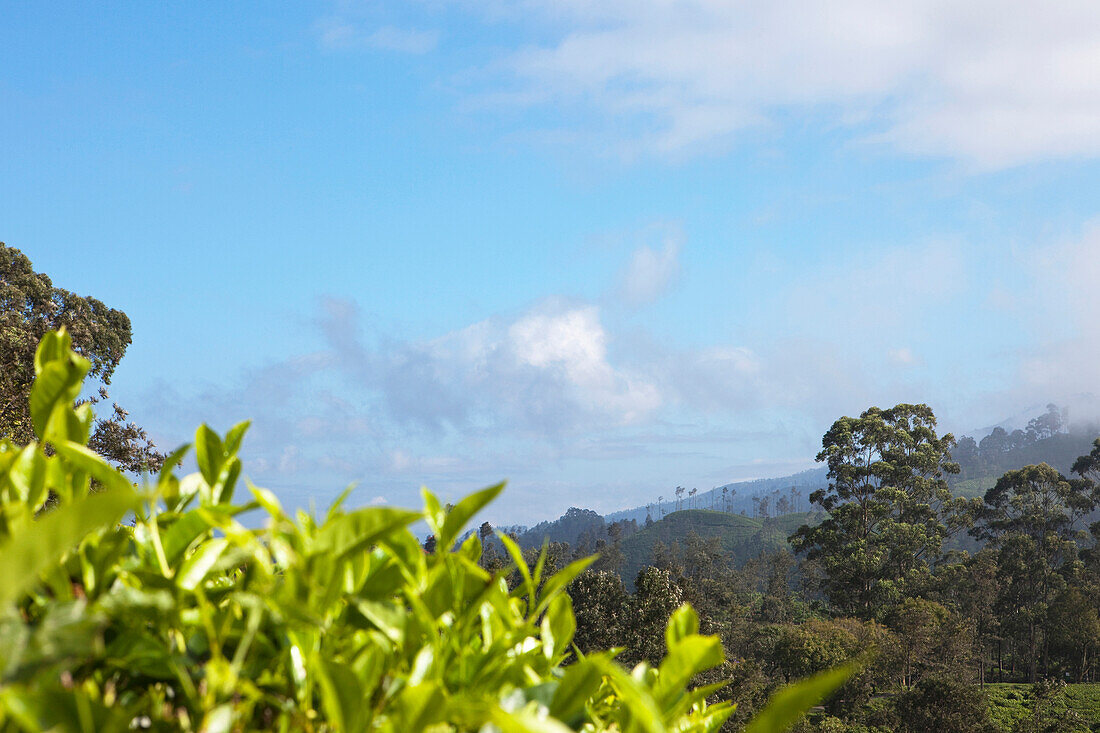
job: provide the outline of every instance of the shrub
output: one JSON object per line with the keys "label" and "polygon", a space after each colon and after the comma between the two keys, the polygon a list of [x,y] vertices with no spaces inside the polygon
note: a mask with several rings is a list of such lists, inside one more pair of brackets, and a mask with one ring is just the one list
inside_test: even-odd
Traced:
{"label": "shrub", "polygon": [[[237,501],[243,468],[237,454],[248,423],[220,435],[202,425],[192,447],[199,472],[180,478],[172,471],[192,445],[173,452],[159,474],[138,487],[86,447],[93,420],[90,406],[72,407],[89,367],[63,332],[46,334],[37,351],[29,409],[38,441],[22,446],[0,441],[0,730],[164,730],[401,731],[442,730],[559,731],[569,730],[710,731],[720,727],[734,709],[729,702],[707,703],[720,686],[690,688],[693,677],[723,662],[719,640],[698,634],[698,619],[686,604],[671,613],[665,632],[667,652],[656,664],[623,669],[609,650],[582,655],[570,646],[576,624],[566,587],[591,561],[582,559],[545,578],[543,555],[531,567],[510,537],[498,535],[514,566],[497,574],[480,567],[481,543],[476,533],[459,544],[461,530],[503,487],[489,487],[447,509],[426,489],[422,512],[383,507],[344,510],[339,498],[322,517],[285,511],[273,493],[246,483],[249,500]],[[780,691],[749,730],[781,731],[844,680],[844,669]],[[425,552],[408,526],[422,519],[436,538],[435,552]],[[249,529],[238,518],[255,509],[267,515],[263,529]],[[503,574],[515,571],[521,580],[511,591]],[[43,509],[50,494],[57,497],[56,507]]]}
{"label": "shrub", "polygon": [[896,710],[905,731],[921,732],[934,730],[946,733],[976,733],[995,730],[990,717],[988,700],[983,690],[978,687],[947,677],[927,677],[918,682],[914,688],[896,698]]}

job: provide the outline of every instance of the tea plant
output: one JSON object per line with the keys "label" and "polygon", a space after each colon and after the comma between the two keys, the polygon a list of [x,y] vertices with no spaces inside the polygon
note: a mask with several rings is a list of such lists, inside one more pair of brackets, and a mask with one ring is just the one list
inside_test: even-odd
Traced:
{"label": "tea plant", "polygon": [[[193,444],[173,452],[159,474],[138,487],[86,447],[94,419],[89,405],[74,407],[89,367],[63,331],[47,334],[37,349],[29,410],[38,441],[22,446],[0,441],[0,730],[358,731],[495,730],[508,732],[601,731],[712,731],[722,726],[733,710],[732,702],[712,702],[722,685],[691,688],[692,678],[722,662],[719,640],[699,634],[696,614],[686,605],[672,614],[666,630],[667,654],[657,667],[621,668],[614,650],[583,656],[570,648],[575,624],[567,587],[592,560],[579,560],[547,578],[541,559],[531,568],[508,536],[500,537],[523,581],[515,589],[477,565],[482,547],[476,534],[459,543],[465,524],[502,490],[498,485],[468,496],[447,510],[425,489],[423,512],[383,507],[344,510],[341,496],[322,517],[285,511],[273,493],[243,481],[248,500],[240,501],[242,466],[238,454],[247,422],[220,435],[202,425]],[[752,731],[782,731],[844,679],[839,670],[786,690],[749,726]],[[422,519],[437,539],[435,552],[426,552],[408,528]],[[199,472],[179,478],[172,470],[192,447]],[[251,530],[238,520],[242,513],[256,510],[267,514],[266,527]]]}

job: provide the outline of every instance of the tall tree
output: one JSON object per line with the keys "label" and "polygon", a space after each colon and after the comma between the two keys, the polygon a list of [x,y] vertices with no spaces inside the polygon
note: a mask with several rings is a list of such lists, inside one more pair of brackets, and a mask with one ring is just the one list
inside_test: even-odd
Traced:
{"label": "tall tree", "polygon": [[[54,286],[47,275],[35,272],[29,259],[19,250],[0,243],[0,435],[24,444],[35,439],[28,409],[28,399],[34,376],[34,355],[39,341],[47,331],[65,327],[72,336],[74,349],[91,362],[89,377],[100,382],[98,393],[91,401],[98,402],[108,399],[107,389],[115,370],[131,341],[131,323],[126,314],[89,296],[81,296]],[[142,429],[128,420],[128,414],[116,404],[110,416],[99,418],[89,446],[125,470],[135,471],[147,466],[156,470],[163,460]]]}
{"label": "tall tree", "polygon": [[1003,626],[1015,635],[1027,651],[1027,661],[1030,682],[1036,681],[1040,664],[1047,666],[1050,635],[1048,626],[1051,604],[1067,587],[1067,583],[1079,569],[1077,521],[1097,506],[1091,483],[1083,479],[1069,480],[1046,463],[1006,472],[986,494],[978,525],[971,531],[997,552],[998,570],[1001,579],[998,604]]}
{"label": "tall tree", "polygon": [[857,418],[841,417],[825,434],[817,460],[827,462],[829,487],[814,492],[809,498],[831,515],[818,526],[802,525],[790,540],[797,551],[818,562],[823,571],[822,589],[838,611],[867,619],[879,618],[928,579],[930,570],[941,557],[944,539],[968,525],[979,503],[951,497],[944,474],[958,472],[958,465],[950,461],[951,435],[938,436],[934,414],[927,405],[900,404],[890,409],[870,408]]}

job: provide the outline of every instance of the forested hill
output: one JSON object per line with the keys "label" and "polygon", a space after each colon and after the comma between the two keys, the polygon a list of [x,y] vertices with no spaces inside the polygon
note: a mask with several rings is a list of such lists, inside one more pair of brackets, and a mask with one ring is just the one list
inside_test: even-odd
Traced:
{"label": "forested hill", "polygon": [[[738,562],[767,549],[778,549],[812,511],[809,495],[828,484],[824,466],[784,477],[732,483],[703,492],[676,486],[646,505],[603,515],[589,509],[571,507],[560,519],[542,522],[532,528],[505,528],[524,548],[538,548],[544,541],[567,544],[578,550],[597,551],[597,546],[611,541],[609,531],[613,526],[624,554],[624,578],[631,579],[638,568],[651,561],[651,549],[658,540],[666,545],[685,541],[691,531],[702,537],[716,536]],[[1098,433],[1094,426],[1065,424],[1064,413],[1051,404],[1045,413],[1030,420],[1025,428],[1008,431],[999,426],[979,439],[963,435],[952,450],[952,456],[960,465],[961,473],[947,476],[952,491],[957,495],[979,498],[1007,471],[1045,462],[1067,476],[1076,458],[1089,452]]]}
{"label": "forested hill", "polygon": [[1077,457],[1088,453],[1100,432],[1100,428],[1092,424],[1068,425],[1063,411],[1049,404],[1046,412],[1029,421],[1026,428],[1008,431],[998,426],[979,440],[968,436],[961,437],[952,451],[952,458],[960,464],[960,473],[948,478],[954,494],[970,497],[980,497],[1007,471],[1034,464],[1046,463],[1068,476]]}
{"label": "forested hill", "polygon": [[[675,488],[670,489],[660,502],[657,497],[649,504],[608,514],[606,518],[608,522],[633,520],[642,525],[648,515],[655,520],[680,509],[708,509],[750,515],[760,514],[758,502],[761,496],[769,497],[770,514],[809,510],[809,494],[827,484],[825,467],[818,467],[787,476],[729,483],[692,496],[686,489],[678,500]],[[784,509],[777,509],[778,498],[784,498],[790,505],[784,504]]]}
{"label": "forested hill", "polygon": [[[1045,462],[1068,476],[1075,458],[1090,451],[1094,439],[1100,435],[1100,426],[1089,423],[1068,424],[1064,411],[1051,403],[1044,413],[1032,418],[1024,428],[1009,430],[999,426],[979,432],[977,437],[961,436],[952,452],[952,458],[960,464],[961,473],[947,477],[954,493],[968,497],[980,497],[1007,471]],[[702,492],[684,487],[670,488],[666,494],[644,505],[607,514],[605,518],[608,523],[632,519],[640,525],[650,516],[654,521],[681,509],[707,509],[757,516],[773,516],[810,510],[809,494],[827,485],[826,467],[822,466],[787,476],[730,483]]]}
{"label": "forested hill", "polygon": [[675,512],[621,540],[622,563],[620,573],[625,582],[630,583],[642,568],[655,563],[655,552],[674,550],[691,552],[693,543],[700,545],[709,541],[738,567],[763,552],[774,552],[787,547],[787,539],[801,524],[815,524],[825,515],[813,512],[794,513],[775,518],[759,519],[719,511],[695,509]]}

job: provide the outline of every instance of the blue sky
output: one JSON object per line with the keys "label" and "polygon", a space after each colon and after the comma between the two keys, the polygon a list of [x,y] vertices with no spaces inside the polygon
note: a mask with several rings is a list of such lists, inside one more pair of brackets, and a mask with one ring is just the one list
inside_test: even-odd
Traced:
{"label": "blue sky", "polygon": [[166,447],[183,441],[201,420],[223,429],[245,417],[256,421],[247,444],[248,473],[295,504],[325,503],[349,482],[359,482],[352,501],[416,504],[421,483],[450,498],[506,477],[512,486],[492,512],[497,521],[530,523],[577,505],[608,511],[649,501],[679,484],[704,489],[733,480],[783,474],[809,466],[828,423],[874,404],[928,401],[947,428],[961,433],[1058,400],[1088,418],[1100,369],[1100,11],[1094,2],[836,3],[524,0],[349,2],[161,6],[143,3],[0,5],[0,240],[21,249],[61,287],[93,295],[131,315],[135,336],[112,393]]}

